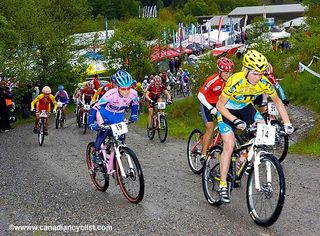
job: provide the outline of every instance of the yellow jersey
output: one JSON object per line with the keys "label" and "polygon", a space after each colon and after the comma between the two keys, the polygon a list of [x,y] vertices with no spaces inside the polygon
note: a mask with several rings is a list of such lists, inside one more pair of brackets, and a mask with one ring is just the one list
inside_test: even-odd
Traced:
{"label": "yellow jersey", "polygon": [[274,87],[264,75],[262,77],[259,82],[255,85],[250,84],[246,78],[243,71],[234,74],[229,78],[223,90],[221,95],[229,99],[225,107],[229,109],[233,109],[237,110],[243,108],[249,104],[259,95],[265,93],[271,97],[276,96],[276,91]]}

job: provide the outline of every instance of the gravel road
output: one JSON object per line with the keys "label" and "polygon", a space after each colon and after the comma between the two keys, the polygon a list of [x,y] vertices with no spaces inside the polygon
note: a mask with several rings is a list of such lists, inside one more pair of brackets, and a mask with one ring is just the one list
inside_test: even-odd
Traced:
{"label": "gravel road", "polygon": [[[112,181],[106,193],[98,192],[94,187],[87,172],[84,159],[86,145],[96,137],[94,132],[83,135],[76,126],[74,118],[66,120],[66,128],[55,130],[51,121],[51,127],[42,147],[38,145],[36,136],[32,132],[32,124],[21,126],[7,133],[0,133],[0,162],[1,166],[0,177],[0,235],[31,235],[32,231],[9,230],[14,226],[34,225],[41,226],[79,226],[92,225],[106,227],[105,231],[88,231],[82,230],[78,232],[46,231],[44,235],[208,235],[319,235],[320,229],[320,171],[320,159],[289,154],[283,163],[286,179],[287,190],[284,208],[278,221],[269,228],[258,227],[249,217],[245,199],[245,179],[243,179],[243,187],[233,191],[231,204],[214,207],[207,203],[203,194],[200,176],[193,174],[189,168],[186,157],[186,142],[170,138],[163,144],[157,140],[149,141],[144,130],[131,124],[127,138],[127,145],[135,151],[143,168],[145,180],[145,197],[139,205],[130,204],[123,196],[118,186]],[[300,111],[290,109],[290,114],[294,115],[294,121],[299,121],[301,128],[298,135],[303,136],[306,131],[301,131],[305,126],[301,117],[308,117],[302,107]],[[312,122],[308,118],[305,122],[312,126]]]}

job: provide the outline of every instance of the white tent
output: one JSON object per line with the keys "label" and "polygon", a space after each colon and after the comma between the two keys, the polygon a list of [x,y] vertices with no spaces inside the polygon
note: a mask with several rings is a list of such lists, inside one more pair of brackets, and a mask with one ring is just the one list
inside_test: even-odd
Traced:
{"label": "white tent", "polygon": [[306,17],[299,17],[283,23],[283,26],[287,28],[290,27],[298,27],[304,25],[306,25],[305,21]]}

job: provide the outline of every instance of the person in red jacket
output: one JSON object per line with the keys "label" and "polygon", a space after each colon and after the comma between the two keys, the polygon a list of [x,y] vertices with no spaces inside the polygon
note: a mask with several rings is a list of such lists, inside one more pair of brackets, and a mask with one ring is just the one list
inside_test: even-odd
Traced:
{"label": "person in red jacket", "polygon": [[100,86],[100,82],[98,78],[98,76],[99,75],[95,74],[92,82],[94,86],[94,89],[97,90],[98,90]]}
{"label": "person in red jacket", "polygon": [[234,63],[229,59],[225,57],[222,57],[217,60],[217,66],[218,72],[210,76],[202,86],[199,90],[198,97],[200,101],[201,105],[201,116],[203,121],[205,125],[206,130],[204,135],[202,147],[202,153],[200,161],[204,161],[210,141],[212,137],[214,129],[213,117],[212,116],[217,114],[216,104],[228,78],[231,76],[234,68]]}

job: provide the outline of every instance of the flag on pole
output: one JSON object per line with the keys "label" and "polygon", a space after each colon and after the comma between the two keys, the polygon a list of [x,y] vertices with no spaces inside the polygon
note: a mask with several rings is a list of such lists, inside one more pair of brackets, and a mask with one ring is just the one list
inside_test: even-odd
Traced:
{"label": "flag on pole", "polygon": [[220,43],[219,39],[220,37],[221,27],[222,29],[223,16],[220,16],[219,20],[218,31],[218,43]]}
{"label": "flag on pole", "polygon": [[246,15],[244,21],[243,31],[245,31],[247,25],[248,15]]}
{"label": "flag on pole", "polygon": [[106,42],[108,39],[108,24],[107,17],[105,17],[105,22],[106,36]]}

